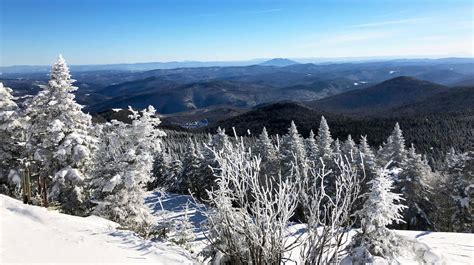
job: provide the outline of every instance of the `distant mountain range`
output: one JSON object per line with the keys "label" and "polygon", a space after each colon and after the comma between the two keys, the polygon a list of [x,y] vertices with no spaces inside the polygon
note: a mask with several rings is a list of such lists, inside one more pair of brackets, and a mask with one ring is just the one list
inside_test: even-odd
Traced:
{"label": "distant mountain range", "polygon": [[[282,58],[266,59],[264,58],[238,61],[182,61],[160,62],[130,63],[108,64],[72,65],[70,65],[70,69],[74,72],[105,71],[147,71],[155,69],[197,68],[202,67],[218,67],[241,66],[257,65],[258,64],[270,66],[287,66],[292,64],[305,63],[320,64],[343,63],[356,63],[379,62],[394,62],[399,64],[403,63],[408,64],[431,64],[436,63],[441,64],[464,63],[472,63],[473,58],[452,58],[430,59],[400,59],[392,57],[361,57],[329,58]],[[11,66],[0,66],[0,74],[25,73],[29,74],[36,73],[47,73],[51,70],[51,65],[15,65]]]}
{"label": "distant mountain range", "polygon": [[[464,58],[453,58],[433,60],[397,60],[368,62],[319,64],[301,63],[287,59],[278,58],[248,66],[206,67],[194,67],[170,69],[156,69],[145,71],[113,70],[87,71],[72,71],[73,78],[79,80],[74,84],[80,88],[76,92],[77,101],[85,106],[85,110],[92,113],[102,112],[115,108],[143,108],[149,105],[154,105],[158,112],[175,122],[210,118],[211,123],[241,114],[252,108],[282,101],[302,102],[306,106],[321,111],[354,116],[379,116],[400,115],[422,110],[418,107],[423,104],[425,112],[439,112],[442,105],[445,110],[450,110],[455,107],[467,109],[468,98],[470,89],[460,90],[468,96],[460,97],[454,92],[455,86],[471,84],[474,76],[474,59]],[[23,97],[35,94],[48,80],[48,73],[2,73],[0,81],[13,89],[16,96]],[[435,100],[441,103],[434,105]]]}

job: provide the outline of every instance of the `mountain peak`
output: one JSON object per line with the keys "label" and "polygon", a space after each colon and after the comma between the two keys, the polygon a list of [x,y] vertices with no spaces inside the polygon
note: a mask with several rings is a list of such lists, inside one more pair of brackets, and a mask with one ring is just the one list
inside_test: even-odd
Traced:
{"label": "mountain peak", "polygon": [[262,63],[259,65],[272,66],[276,66],[281,67],[296,64],[300,64],[297,62],[289,59],[283,58],[276,58],[269,60]]}

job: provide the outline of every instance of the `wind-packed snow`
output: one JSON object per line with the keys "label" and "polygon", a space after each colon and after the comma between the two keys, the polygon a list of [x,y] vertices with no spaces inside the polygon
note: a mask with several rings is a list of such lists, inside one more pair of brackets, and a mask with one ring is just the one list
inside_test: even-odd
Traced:
{"label": "wind-packed snow", "polygon": [[154,242],[138,238],[133,232],[118,229],[118,224],[96,216],[82,217],[67,215],[36,206],[24,205],[19,201],[0,194],[0,264],[22,263],[27,264],[45,263],[62,264],[70,263],[79,264],[89,263],[94,264],[105,263],[116,264],[120,263],[133,264],[140,263],[167,264],[193,264],[191,257],[186,251],[169,243]]}

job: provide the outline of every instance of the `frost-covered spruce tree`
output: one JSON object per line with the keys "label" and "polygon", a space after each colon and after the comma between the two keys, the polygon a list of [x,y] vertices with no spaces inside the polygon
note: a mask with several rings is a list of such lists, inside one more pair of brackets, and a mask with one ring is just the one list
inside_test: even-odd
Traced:
{"label": "frost-covered spruce tree", "polygon": [[332,155],[336,157],[340,156],[342,155],[341,144],[339,139],[337,138],[333,143],[333,150]]}
{"label": "frost-covered spruce tree", "polygon": [[205,186],[204,181],[207,174],[202,174],[203,166],[203,156],[199,148],[196,148],[196,144],[190,138],[189,140],[188,147],[185,154],[182,164],[182,169],[181,174],[179,180],[179,191],[182,193],[189,193],[193,194],[197,197],[201,199],[205,192]]}
{"label": "frost-covered spruce tree", "polygon": [[443,168],[441,172],[442,176],[436,185],[434,185],[436,195],[435,200],[438,210],[435,212],[436,216],[436,222],[437,228],[444,231],[459,232],[472,232],[473,220],[472,210],[474,205],[474,202],[471,197],[474,192],[474,166],[474,152],[458,153],[452,148],[446,155]]}
{"label": "frost-covered spruce tree", "polygon": [[296,126],[293,120],[287,134],[283,136],[280,149],[281,166],[281,170],[282,176],[286,178],[292,176],[292,171],[297,170],[292,167],[297,166],[297,168],[301,173],[306,166],[307,168],[307,160],[305,148],[303,141],[303,139],[299,133]]}
{"label": "frost-covered spruce tree", "polygon": [[325,158],[323,159],[327,159],[331,157],[333,152],[332,145],[334,141],[331,135],[326,119],[322,115],[321,119],[320,126],[319,126],[317,139],[318,145],[319,156]]}
{"label": "frost-covered spruce tree", "polygon": [[179,178],[183,169],[183,165],[180,159],[174,159],[170,164],[169,171],[165,172],[164,177],[168,182],[166,185],[169,191],[179,191],[179,187],[180,181],[179,183]]}
{"label": "frost-covered spruce tree", "polygon": [[407,151],[405,147],[405,140],[403,136],[402,129],[401,131],[398,121],[395,125],[394,129],[391,134],[388,138],[386,143],[381,151],[380,156],[380,163],[386,163],[389,161],[393,161],[392,166],[399,166],[406,162],[407,156]]}
{"label": "frost-covered spruce tree", "polygon": [[0,164],[0,193],[4,193],[11,196],[18,196],[21,185],[21,180],[19,170],[20,165],[19,158],[23,157],[23,145],[25,129],[27,124],[27,119],[21,115],[18,105],[15,103],[14,98],[11,93],[13,92],[10,88],[6,87],[0,81]]}
{"label": "frost-covered spruce tree", "polygon": [[[364,194],[370,190],[370,186],[369,182],[374,179],[377,174],[378,167],[374,153],[367,141],[367,136],[361,136],[360,140],[360,144],[358,146],[358,152],[355,157],[356,166],[359,168],[358,173],[361,180],[361,193]],[[364,201],[362,197],[356,203],[352,209],[360,209]]]}
{"label": "frost-covered spruce tree", "polygon": [[[358,149],[358,153],[356,158],[359,168],[362,167],[364,168],[365,177],[364,182],[366,184],[370,181],[376,176],[377,172],[377,164],[376,157],[367,140],[367,136],[361,136],[360,143]],[[365,194],[365,188],[367,188],[367,185],[363,185],[364,192]]]}
{"label": "frost-covered spruce tree", "polygon": [[155,155],[151,181],[147,185],[148,190],[153,190],[159,187],[165,188],[169,188],[172,184],[172,176],[168,174],[170,172],[171,168],[172,159],[168,152],[163,150]]}
{"label": "frost-covered spruce tree", "polygon": [[222,129],[219,127],[216,134],[212,136],[211,145],[213,149],[218,150],[222,150],[228,152],[230,148],[230,143],[229,138],[226,133],[225,130],[226,129]]}
{"label": "frost-covered spruce tree", "polygon": [[265,127],[264,127],[256,142],[255,153],[260,155],[262,159],[262,161],[269,161],[276,160],[278,155],[277,152],[276,148],[272,142],[269,136]]}
{"label": "frost-covered spruce tree", "polygon": [[361,163],[364,163],[364,166],[366,170],[375,171],[376,164],[376,160],[375,155],[373,151],[368,143],[367,138],[367,136],[361,136],[359,147],[358,149],[360,154],[358,157],[358,161]]}
{"label": "frost-covered spruce tree", "polygon": [[272,142],[269,136],[265,127],[264,127],[256,142],[255,151],[256,154],[260,155],[262,160],[260,173],[263,177],[263,175],[275,176],[279,170],[278,166],[279,166],[278,150]]}
{"label": "frost-covered spruce tree", "polygon": [[401,212],[407,207],[401,204],[402,198],[401,194],[393,193],[393,182],[387,167],[379,170],[377,176],[368,183],[372,186],[370,192],[366,194],[366,200],[361,210],[357,214],[361,221],[361,228],[348,247],[352,264],[361,264],[374,263],[378,257],[388,261],[393,260],[398,248],[401,246],[399,238],[386,227],[394,222],[398,223],[403,222]]}
{"label": "frost-covered spruce tree", "polygon": [[[83,214],[85,210],[84,202],[85,198],[84,183],[87,178],[87,173],[91,160],[91,155],[95,150],[96,139],[90,135],[91,123],[91,116],[82,112],[82,106],[76,103],[73,92],[77,89],[74,85],[64,58],[60,55],[57,62],[53,65],[48,84],[33,98],[27,109],[27,113],[30,118],[30,125],[27,136],[27,148],[38,165],[41,182],[45,184],[46,180],[51,181],[49,188],[49,199],[58,203],[63,211],[72,214]],[[43,193],[45,189],[47,185],[43,185]]]}
{"label": "frost-covered spruce tree", "polygon": [[402,164],[406,159],[407,152],[406,151],[405,146],[405,142],[402,131],[400,128],[398,121],[395,126],[391,136],[392,138],[392,144],[389,148],[393,154],[393,161],[399,164]]}
{"label": "frost-covered spruce tree", "polygon": [[421,155],[417,154],[413,145],[407,152],[405,161],[401,166],[402,170],[398,176],[395,183],[396,191],[402,194],[405,200],[405,204],[408,207],[403,211],[404,221],[405,221],[401,228],[412,230],[432,230],[435,228],[433,223],[429,217],[432,212],[435,211],[435,206],[432,201],[433,196],[431,185],[435,177],[429,165],[423,160]]}
{"label": "frost-covered spruce tree", "polygon": [[355,161],[357,159],[358,155],[358,149],[356,144],[352,138],[353,137],[349,134],[341,149],[342,149],[342,153],[351,161]]}
{"label": "frost-covered spruce tree", "polygon": [[156,117],[154,108],[150,106],[141,113],[130,108],[132,124],[128,125],[117,121],[113,121],[104,127],[99,151],[96,157],[95,173],[91,185],[94,190],[94,200],[97,204],[94,213],[98,215],[117,222],[126,227],[147,236],[152,217],[149,208],[144,205],[144,201],[146,193],[146,183],[150,181],[154,154],[161,151],[161,143],[160,139],[165,133],[156,127],[160,124],[160,119]]}
{"label": "frost-covered spruce tree", "polygon": [[318,147],[318,145],[316,141],[316,137],[313,131],[314,130],[311,130],[308,138],[306,139],[305,140],[307,157],[309,162],[318,162],[319,158]]}
{"label": "frost-covered spruce tree", "polygon": [[207,196],[206,189],[212,189],[214,186],[215,175],[212,170],[213,167],[217,171],[219,167],[215,155],[215,151],[227,153],[231,152],[232,148],[232,144],[224,130],[219,127],[216,134],[209,137],[208,143],[202,146],[196,144],[196,148],[202,156],[202,160],[198,175],[199,177],[199,187],[197,195],[199,199],[206,199]]}

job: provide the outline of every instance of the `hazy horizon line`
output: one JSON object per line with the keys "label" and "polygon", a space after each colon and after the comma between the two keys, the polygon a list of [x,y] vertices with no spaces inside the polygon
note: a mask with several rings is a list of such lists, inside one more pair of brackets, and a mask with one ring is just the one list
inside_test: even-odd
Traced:
{"label": "hazy horizon line", "polygon": [[[331,60],[339,61],[359,61],[382,60],[388,60],[405,59],[409,60],[422,59],[430,60],[454,58],[461,59],[474,59],[474,55],[461,54],[457,55],[428,55],[384,56],[352,56],[330,57],[268,57],[245,59],[223,60],[181,60],[159,61],[147,61],[107,63],[97,63],[77,64],[71,63],[70,66],[94,66],[117,65],[149,64],[156,63],[166,64],[173,63],[238,63],[253,62],[257,63],[275,59],[286,59],[295,61],[298,63],[308,63],[312,60],[316,63],[331,63]],[[49,66],[55,62],[53,59],[51,64],[24,64],[0,65],[1,68],[16,67],[34,67]],[[298,62],[298,60],[308,61],[306,62]],[[65,56],[66,62],[67,60],[67,56]]]}

